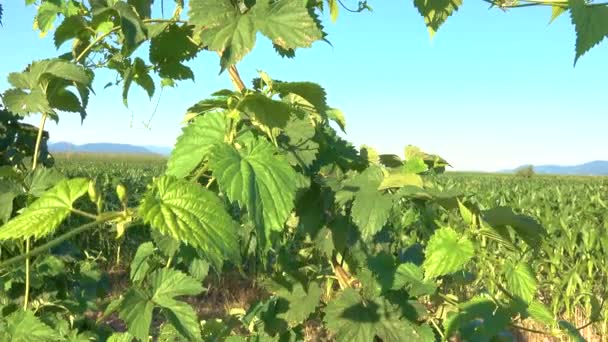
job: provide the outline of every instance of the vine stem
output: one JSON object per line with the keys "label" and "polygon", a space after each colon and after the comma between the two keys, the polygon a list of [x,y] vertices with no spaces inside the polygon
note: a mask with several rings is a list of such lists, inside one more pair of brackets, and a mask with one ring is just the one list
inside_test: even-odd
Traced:
{"label": "vine stem", "polygon": [[[41,121],[38,129],[37,136],[34,148],[34,152],[32,160],[32,171],[36,169],[38,161],[38,156],[40,151],[40,147],[44,130],[44,128],[48,115],[47,113],[42,113]],[[26,256],[25,261],[25,283],[24,298],[23,309],[27,310],[29,302],[30,284],[30,258]],[[30,252],[30,238],[28,237],[25,243],[25,250],[27,256]]]}
{"label": "vine stem", "polygon": [[96,220],[80,226],[50,241],[45,244],[35,248],[25,254],[19,255],[0,263],[0,269],[11,265],[19,262],[23,260],[40,254],[81,233],[98,226],[99,225],[117,218],[123,215],[120,213],[116,213],[112,215],[105,215],[102,217],[100,217]]}

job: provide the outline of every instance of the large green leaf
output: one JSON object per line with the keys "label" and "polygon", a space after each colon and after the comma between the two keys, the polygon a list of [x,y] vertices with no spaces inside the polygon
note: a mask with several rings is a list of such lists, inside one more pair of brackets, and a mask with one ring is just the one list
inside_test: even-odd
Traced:
{"label": "large green leaf", "polygon": [[227,212],[221,200],[213,193],[198,185],[169,176],[163,176],[156,181],[153,188],[146,194],[139,208],[139,212],[145,223],[149,223],[152,227],[165,235],[169,235],[176,239],[201,249],[206,257],[218,268],[225,259],[234,261],[238,260],[238,236],[237,232],[238,226]]}
{"label": "large green leaf", "polygon": [[19,310],[14,313],[6,317],[6,331],[0,331],[0,336],[3,341],[20,342],[37,342],[56,341],[60,340],[60,336],[52,329],[37,318],[32,311],[23,311]]}
{"label": "large green leaf", "polygon": [[386,194],[378,190],[383,178],[382,169],[374,166],[367,169],[345,185],[345,187],[349,187],[355,189],[355,195],[351,211],[351,216],[354,223],[360,228],[361,236],[364,240],[369,240],[384,226],[389,216],[393,203],[394,196]]}
{"label": "large green leaf", "polygon": [[473,243],[464,236],[460,236],[456,231],[451,228],[444,227],[437,230],[430,239],[425,249],[425,259],[423,265],[426,279],[429,279],[448,274],[461,270],[466,263],[474,256],[474,248]]}
{"label": "large green leaf", "polygon": [[507,283],[507,287],[512,294],[523,300],[527,303],[531,303],[537,290],[537,282],[530,266],[526,263],[520,261],[515,263],[511,261],[507,261],[505,265],[505,275]]}
{"label": "large green leaf", "polygon": [[159,34],[150,40],[150,62],[155,65],[161,77],[176,79],[194,79],[194,75],[191,69],[181,63],[195,57],[200,48],[192,41],[191,36],[194,33],[192,27],[187,25],[179,26],[174,24],[168,26]]}
{"label": "large green leaf", "polygon": [[197,32],[201,32],[200,37],[203,44],[211,50],[221,53],[221,62],[222,70],[238,62],[254,47],[256,38],[256,28],[252,17],[250,13],[241,13],[238,3],[228,0],[193,0],[189,2],[190,9],[188,13],[190,23],[196,26]]}
{"label": "large green leaf", "polygon": [[274,44],[286,50],[304,47],[310,47],[312,43],[323,38],[323,33],[307,7],[307,0],[281,0],[277,1],[265,0],[259,0],[253,8],[255,19],[255,25],[264,35],[272,40]]}
{"label": "large green leaf", "polygon": [[[8,77],[9,83],[15,88],[7,90],[3,96],[4,103],[9,110],[20,115],[26,115],[32,113],[43,113],[52,114],[53,112],[49,99],[54,95],[53,92],[65,91],[65,88],[75,82],[78,87],[81,94],[88,96],[88,87],[92,80],[92,76],[85,71],[82,67],[64,60],[58,59],[49,59],[34,62],[24,71],[20,73],[11,73]],[[53,79],[66,81],[57,86],[49,86]],[[82,97],[83,109],[86,104],[86,99]]]}
{"label": "large green leaf", "polygon": [[272,231],[282,231],[285,221],[293,209],[297,185],[297,175],[293,169],[271,144],[264,140],[258,139],[250,139],[242,142],[240,150],[226,143],[216,145],[212,150],[209,159],[209,165],[221,189],[230,200],[246,207],[258,230],[259,237],[269,239]]}
{"label": "large green leaf", "polygon": [[23,239],[31,237],[39,238],[48,235],[56,229],[70,213],[72,208],[74,201],[86,193],[88,188],[89,180],[82,178],[76,178],[68,180],[64,180],[60,182],[34,202],[19,215],[0,228],[0,240],[15,239]]}
{"label": "large green leaf", "polygon": [[310,314],[314,312],[321,298],[322,290],[316,282],[310,283],[306,289],[300,282],[296,282],[292,283],[281,278],[281,281],[272,281],[268,287],[269,291],[275,293],[280,299],[277,305],[279,313],[277,317],[286,321],[289,326],[295,326],[305,321]]}
{"label": "large green leaf", "polygon": [[294,115],[287,124],[284,129],[283,136],[286,139],[279,139],[281,146],[286,152],[286,157],[292,165],[299,165],[305,168],[307,168],[311,166],[315,160],[318,153],[319,145],[314,139],[316,131],[309,118],[306,117],[300,118]]}
{"label": "large green leaf", "polygon": [[531,247],[534,248],[538,248],[547,234],[545,229],[534,219],[528,216],[514,213],[512,209],[507,207],[497,207],[482,212],[484,221],[493,227],[499,229],[502,227],[509,226],[513,228],[519,237]]}
{"label": "large green leaf", "polygon": [[124,37],[124,46],[127,50],[127,52],[132,52],[140,43],[146,39],[147,33],[146,28],[137,12],[128,3],[121,1],[119,1],[114,4],[113,8],[120,18],[121,31]]}
{"label": "large green leaf", "polygon": [[324,320],[328,329],[335,334],[336,340],[341,341],[364,342],[374,341],[376,337],[386,341],[430,341],[434,339],[434,335],[429,326],[420,326],[401,318],[401,311],[381,298],[365,301],[356,290],[349,288],[341,293],[326,306]]}
{"label": "large green leaf", "polygon": [[425,23],[432,38],[439,28],[447,19],[450,16],[462,5],[463,0],[414,0],[414,4],[420,13],[424,18]]}
{"label": "large green leaf", "polygon": [[[323,113],[327,110],[326,95],[324,88],[317,84],[312,82],[293,82],[273,81],[272,85],[272,89],[277,92],[282,96],[286,96],[288,94],[296,94],[314,106],[315,110],[319,113]],[[339,114],[335,113],[333,114],[337,115]]]}
{"label": "large green leaf", "polygon": [[208,157],[209,152],[214,144],[223,142],[226,134],[227,120],[225,113],[221,112],[211,112],[196,118],[194,122],[185,127],[182,134],[180,135],[168,161],[167,168],[167,174],[181,178],[188,175],[200,164],[202,160]]}
{"label": "large green leaf", "polygon": [[23,189],[18,183],[11,179],[0,179],[0,222],[3,224],[7,222],[10,218],[12,214],[13,210],[13,203],[14,199],[24,193]]}
{"label": "large green leaf", "polygon": [[195,341],[201,340],[199,323],[195,312],[190,306],[183,302],[175,300],[176,296],[195,295],[201,293],[203,289],[199,281],[173,269],[161,269],[149,275],[149,283],[152,291],[148,291],[135,287],[130,288],[118,306],[119,317],[127,323],[129,333],[142,341],[147,341],[154,308],[159,306],[181,335]]}
{"label": "large green leaf", "polygon": [[577,34],[575,63],[579,58],[596,45],[600,43],[608,34],[608,5],[595,6],[594,4],[588,5],[585,0],[569,0],[568,3],[570,7],[571,18]]}
{"label": "large green leaf", "polygon": [[240,102],[238,106],[238,109],[251,116],[261,123],[263,125],[272,128],[284,128],[287,124],[291,115],[290,106],[283,102],[274,100],[259,93],[252,93],[244,97]]}
{"label": "large green leaf", "polygon": [[415,297],[432,294],[437,290],[434,281],[424,280],[422,268],[410,262],[404,263],[398,266],[395,273],[393,282],[392,289],[406,288],[410,296]]}
{"label": "large green leaf", "polygon": [[[444,323],[445,333],[446,338],[454,336],[456,332],[460,330],[461,336],[464,340],[470,341],[489,340],[508,327],[511,322],[511,313],[508,309],[498,306],[493,302],[487,299],[481,298],[475,298],[459,305],[459,311],[448,316]],[[475,322],[476,324],[471,327]]]}
{"label": "large green leaf", "polygon": [[135,288],[129,288],[121,302],[119,310],[119,317],[127,323],[129,333],[137,338],[141,341],[148,341],[149,329],[152,320],[152,316],[154,305],[142,290]]}
{"label": "large green leaf", "polygon": [[140,283],[146,277],[147,273],[150,268],[149,261],[150,257],[153,255],[155,250],[153,242],[147,242],[140,245],[137,250],[130,265],[130,278],[133,283]]}
{"label": "large green leaf", "polygon": [[27,193],[35,197],[39,197],[43,195],[48,189],[55,185],[60,181],[64,179],[64,176],[56,169],[43,167],[39,167],[27,174],[24,182],[27,189]]}

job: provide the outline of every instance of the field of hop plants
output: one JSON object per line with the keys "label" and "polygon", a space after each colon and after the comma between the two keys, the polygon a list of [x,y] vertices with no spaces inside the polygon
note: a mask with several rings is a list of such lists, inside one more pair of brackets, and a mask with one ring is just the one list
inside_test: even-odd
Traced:
{"label": "field of hop plants", "polygon": [[[160,10],[153,10],[153,0],[25,0],[26,5],[35,5],[34,29],[68,52],[30,63],[7,75],[9,89],[3,90],[0,113],[0,341],[384,341],[606,341],[607,330],[607,178],[455,174],[445,173],[449,161],[408,144],[399,155],[384,154],[366,145],[358,147],[345,140],[347,117],[329,102],[324,86],[303,80],[285,80],[260,70],[254,80],[242,80],[236,65],[255,47],[256,39],[269,39],[278,55],[293,59],[299,50],[328,39],[322,21],[336,21],[343,8],[355,13],[372,9],[367,2],[288,0],[180,0],[160,2]],[[119,87],[126,106],[132,86],[143,88],[150,97],[161,87],[178,87],[181,81],[195,79],[187,62],[208,51],[218,56],[220,73],[231,79],[234,89],[220,89],[194,102],[185,114],[184,127],[169,158],[63,155],[49,154],[47,123],[71,112],[86,120],[89,98],[102,89],[92,82],[102,69],[116,77],[106,87]],[[500,10],[550,6],[552,17],[569,14],[576,34],[576,61],[608,35],[608,5],[580,0],[530,1],[485,0]],[[462,5],[462,1],[413,1],[432,35]],[[23,121],[31,115],[41,119],[36,127]],[[10,16],[0,5],[0,18]]]}

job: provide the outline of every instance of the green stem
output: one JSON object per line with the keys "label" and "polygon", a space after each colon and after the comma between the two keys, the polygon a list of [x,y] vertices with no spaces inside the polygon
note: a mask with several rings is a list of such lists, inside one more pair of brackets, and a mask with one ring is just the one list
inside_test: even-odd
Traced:
{"label": "green stem", "polygon": [[97,219],[97,216],[80,210],[75,208],[72,208],[71,211],[76,214],[89,218],[93,219]]}
{"label": "green stem", "polygon": [[1,269],[42,253],[81,233],[96,227],[99,225],[112,220],[121,216],[120,212],[112,215],[105,215],[102,219],[101,217],[94,221],[80,226],[40,246],[33,249],[25,254],[19,255],[0,263],[0,269]]}
{"label": "green stem", "polygon": [[[38,156],[40,152],[40,147],[47,117],[47,113],[43,113],[41,119],[37,134],[36,142],[34,147],[34,151],[32,163],[32,170],[36,169],[38,161]],[[25,260],[25,285],[24,298],[23,309],[27,310],[29,302],[30,286],[30,259],[28,256]],[[30,238],[28,237],[25,244],[25,249],[26,255],[30,253]]]}
{"label": "green stem", "polygon": [[171,268],[170,267],[172,262],[173,256],[169,257],[169,258],[165,267],[165,269]]}

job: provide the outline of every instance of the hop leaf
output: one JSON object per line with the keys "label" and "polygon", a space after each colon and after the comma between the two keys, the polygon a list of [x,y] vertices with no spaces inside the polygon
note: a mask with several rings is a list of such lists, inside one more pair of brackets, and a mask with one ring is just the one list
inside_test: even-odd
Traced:
{"label": "hop leaf", "polygon": [[181,335],[191,340],[197,341],[201,340],[199,323],[195,311],[186,303],[177,300],[173,297],[188,295],[197,295],[203,291],[200,282],[179,271],[171,269],[161,269],[149,275],[149,282],[152,289],[151,294],[137,287],[132,287],[118,305],[119,317],[127,323],[129,333],[142,341],[147,341],[152,320],[152,314],[155,307],[160,307],[169,321]]}
{"label": "hop leaf", "polygon": [[201,249],[205,255],[216,267],[220,267],[225,259],[236,261],[238,257],[238,237],[237,232],[238,226],[226,211],[223,204],[215,194],[198,185],[169,176],[165,176],[158,179],[153,188],[145,196],[140,206],[139,211],[145,223],[149,223],[152,227],[162,233]]}
{"label": "hop leaf", "polygon": [[72,205],[76,200],[87,192],[88,184],[88,180],[83,178],[74,178],[76,179],[63,180],[36,200],[19,215],[0,228],[0,240],[15,239],[23,239],[31,237],[39,238],[48,235],[56,229],[71,212]]}
{"label": "hop leaf", "polygon": [[223,142],[226,133],[227,119],[225,113],[215,112],[197,117],[194,122],[185,127],[182,134],[178,139],[169,159],[167,166],[167,174],[182,178],[188,175],[198,166],[200,162],[208,157],[210,151],[214,144]]}
{"label": "hop leaf", "polygon": [[457,232],[450,228],[440,228],[431,237],[425,250],[425,258],[423,266],[425,273],[426,279],[430,279],[436,277],[456,272],[462,268],[474,255],[474,248],[473,243],[463,236],[459,236]]}
{"label": "hop leaf", "polygon": [[462,0],[414,0],[414,4],[423,17],[431,38],[433,37],[439,28],[447,19],[450,16],[462,5]]}
{"label": "hop leaf", "polygon": [[583,55],[593,47],[601,42],[608,34],[608,6],[588,6],[585,0],[568,0],[571,11],[571,18],[577,34],[576,45],[576,54],[574,64]]}
{"label": "hop leaf", "polygon": [[342,341],[365,342],[374,341],[376,337],[386,341],[434,341],[434,335],[430,327],[425,325],[421,326],[401,318],[400,310],[380,298],[368,301],[364,301],[362,297],[353,288],[348,288],[328,304],[325,311],[325,320],[327,328],[335,334],[336,340]]}
{"label": "hop leaf", "polygon": [[244,146],[238,150],[234,147],[225,143],[216,145],[212,150],[209,159],[209,165],[221,189],[231,201],[236,202],[246,207],[258,230],[259,238],[270,239],[271,231],[282,231],[285,221],[294,208],[295,195],[297,188],[297,175],[285,158],[279,155],[274,147],[265,140],[251,139],[242,142]]}
{"label": "hop leaf", "polygon": [[528,303],[531,303],[536,292],[537,286],[537,281],[529,265],[523,262],[514,263],[508,260],[505,266],[505,272],[508,288],[513,294]]}

